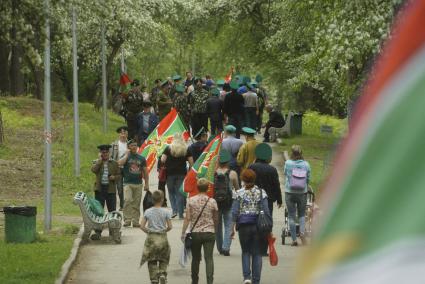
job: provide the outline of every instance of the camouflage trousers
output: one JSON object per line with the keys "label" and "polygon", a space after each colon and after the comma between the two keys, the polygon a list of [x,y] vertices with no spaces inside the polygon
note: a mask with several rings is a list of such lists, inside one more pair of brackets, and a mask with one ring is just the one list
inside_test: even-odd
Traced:
{"label": "camouflage trousers", "polygon": [[171,250],[169,245],[168,240],[166,233],[148,233],[144,246],[142,257],[140,264],[141,267],[145,262],[148,262],[148,268],[151,281],[156,282],[161,275],[167,276],[166,270],[169,263]]}

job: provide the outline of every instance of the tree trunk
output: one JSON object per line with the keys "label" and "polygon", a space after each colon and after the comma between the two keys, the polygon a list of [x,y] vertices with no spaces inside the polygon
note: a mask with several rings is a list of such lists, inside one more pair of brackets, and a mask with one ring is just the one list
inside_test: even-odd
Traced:
{"label": "tree trunk", "polygon": [[3,125],[2,114],[0,110],[0,144],[1,146],[4,142],[4,130]]}
{"label": "tree trunk", "polygon": [[9,48],[5,42],[0,40],[0,93],[5,93],[9,92],[10,88],[9,83],[9,72],[8,74],[9,66],[8,58],[9,54]]}
{"label": "tree trunk", "polygon": [[12,44],[11,49],[11,57],[9,74],[10,78],[10,93],[15,96],[20,95],[24,93],[24,78],[21,70],[23,51],[22,46],[19,42],[19,40],[17,36],[16,19],[18,16],[18,9],[19,9],[17,1],[12,1],[12,15],[13,25],[11,31],[11,40]]}
{"label": "tree trunk", "polygon": [[61,56],[59,56],[59,61],[58,59],[59,67],[56,71],[56,73],[60,79],[65,90],[65,96],[67,100],[67,101],[72,102],[73,100],[73,94],[72,85],[67,75],[67,72],[65,64]]}

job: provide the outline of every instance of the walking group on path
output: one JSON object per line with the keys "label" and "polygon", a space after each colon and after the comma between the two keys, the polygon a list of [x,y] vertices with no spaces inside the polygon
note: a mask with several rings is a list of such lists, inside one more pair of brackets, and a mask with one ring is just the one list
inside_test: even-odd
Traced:
{"label": "walking group on path", "polygon": [[[260,283],[263,257],[267,256],[268,243],[273,225],[272,216],[274,202],[280,208],[283,203],[278,171],[270,163],[272,159],[272,148],[267,143],[269,127],[283,127],[285,122],[281,114],[270,105],[265,106],[267,98],[259,76],[255,82],[244,76],[226,83],[222,80],[214,82],[211,77],[194,78],[189,71],[185,82],[181,82],[181,76],[176,75],[170,80],[155,80],[156,86],[150,94],[143,93],[136,80],[132,83],[133,87],[124,98],[122,112],[128,124],[117,129],[118,139],[111,144],[98,145],[99,158],[93,162],[92,171],[96,176],[95,198],[110,211],[116,211],[118,192],[119,210],[123,211],[124,227],[138,227],[147,234],[140,265],[147,263],[151,283],[166,283],[171,250],[166,233],[172,229],[172,219],[177,218],[184,220],[181,235],[182,245],[192,254],[191,271],[191,283],[199,283],[199,268],[203,252],[206,269],[206,283],[213,283],[214,275],[213,251],[215,244],[221,256],[230,256],[232,239],[238,231],[242,254],[242,283]],[[301,146],[293,145],[291,149],[291,158],[283,165],[285,176],[285,198],[293,247],[298,245],[296,225],[298,221],[300,241],[305,245],[305,211],[307,200],[307,190],[311,172],[309,163],[303,159]],[[172,107],[176,108],[185,125],[189,128],[195,141],[189,145],[183,138],[183,133],[175,133],[171,142],[162,153],[158,162],[158,190],[152,190],[149,186],[149,176],[146,159],[138,153],[138,149]],[[223,138],[216,165],[213,165],[213,182],[204,178],[197,179],[197,193],[187,197],[179,192],[187,173],[206,148],[209,140],[223,131]],[[269,113],[270,120],[265,124],[264,142],[256,141],[255,134],[261,131],[261,119],[264,106]],[[153,201],[145,210],[142,217],[140,211],[143,190]],[[101,239],[101,231],[96,231],[90,236],[93,241]],[[240,139],[240,134],[244,136],[244,140]],[[168,190],[168,198],[165,190],[166,186]]]}

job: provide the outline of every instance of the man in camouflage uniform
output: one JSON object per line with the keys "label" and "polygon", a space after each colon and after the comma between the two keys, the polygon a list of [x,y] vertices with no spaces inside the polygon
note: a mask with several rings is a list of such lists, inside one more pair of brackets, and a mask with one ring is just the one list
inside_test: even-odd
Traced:
{"label": "man in camouflage uniform", "polygon": [[170,112],[173,103],[168,94],[169,92],[169,84],[168,80],[166,80],[162,82],[161,86],[161,90],[158,94],[157,103],[158,109],[158,113],[159,121],[160,121]]}
{"label": "man in camouflage uniform", "polygon": [[140,83],[136,78],[131,84],[132,88],[129,92],[124,102],[124,108],[126,112],[126,120],[128,128],[128,136],[129,140],[135,139],[137,131],[137,116],[143,109],[143,95],[140,89]]}
{"label": "man in camouflage uniform", "polygon": [[188,95],[185,94],[184,90],[185,90],[183,85],[177,85],[176,88],[176,93],[174,97],[173,103],[173,107],[177,110],[187,129],[189,129],[191,112],[190,111],[189,99]]}
{"label": "man in camouflage uniform", "polygon": [[208,128],[207,102],[209,95],[207,91],[203,89],[202,84],[202,79],[197,77],[194,81],[195,86],[195,90],[190,94],[190,103],[192,112],[191,114],[192,134],[198,133],[203,126],[207,132]]}
{"label": "man in camouflage uniform", "polygon": [[157,113],[158,113],[158,107],[157,103],[159,94],[161,91],[161,79],[156,79],[154,82],[155,85],[153,89],[152,87],[150,98],[151,103],[153,104],[154,112]]}

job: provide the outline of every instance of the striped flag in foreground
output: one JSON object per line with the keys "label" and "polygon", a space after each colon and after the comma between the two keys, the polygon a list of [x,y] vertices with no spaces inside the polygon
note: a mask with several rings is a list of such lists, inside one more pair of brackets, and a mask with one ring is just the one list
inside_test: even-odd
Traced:
{"label": "striped flag in foreground", "polygon": [[207,192],[208,196],[213,197],[214,191],[213,187],[214,179],[214,174],[217,167],[217,159],[218,159],[222,141],[222,136],[223,135],[219,134],[212,140],[204,150],[200,157],[196,161],[193,166],[187,174],[181,187],[180,191],[183,195],[191,197],[198,193],[197,184],[197,180],[202,177],[207,179],[211,182]]}
{"label": "striped flag in foreground", "polygon": [[157,160],[157,158],[161,156],[167,145],[170,145],[173,139],[173,135],[176,133],[183,133],[183,137],[186,142],[190,136],[176,110],[177,109],[172,108],[170,112],[161,120],[156,128],[152,132],[140,147],[138,152],[146,159],[147,163],[148,173],[153,168]]}
{"label": "striped flag in foreground", "polygon": [[120,87],[119,92],[122,94],[127,94],[128,92],[131,88],[131,82],[132,82],[128,75],[126,73],[122,73],[120,77]]}
{"label": "striped flag in foreground", "polygon": [[387,44],[355,113],[352,129],[339,152],[332,172],[321,196],[326,213],[322,218],[316,238],[300,262],[296,283],[346,284],[363,283],[383,284],[402,283],[425,283],[425,266],[425,128],[425,1],[410,1],[395,27],[393,36]]}

